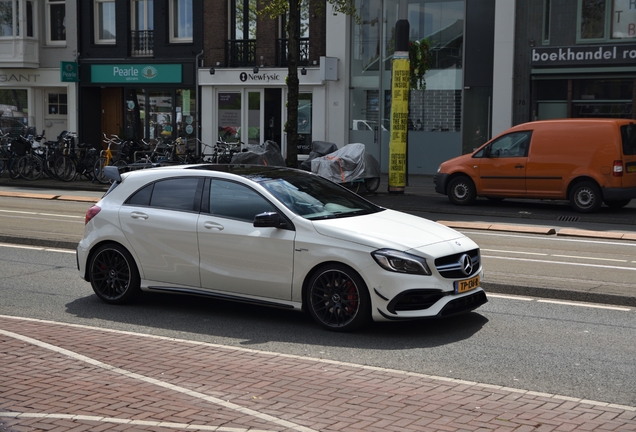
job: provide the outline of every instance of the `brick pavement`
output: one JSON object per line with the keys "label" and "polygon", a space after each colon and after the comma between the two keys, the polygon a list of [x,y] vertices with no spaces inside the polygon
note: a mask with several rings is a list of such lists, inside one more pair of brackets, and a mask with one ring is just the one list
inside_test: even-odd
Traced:
{"label": "brick pavement", "polygon": [[282,431],[491,431],[636,431],[636,408],[406,372],[239,348],[74,325],[0,316],[0,431],[85,431],[116,430],[155,431],[202,430],[225,432]]}

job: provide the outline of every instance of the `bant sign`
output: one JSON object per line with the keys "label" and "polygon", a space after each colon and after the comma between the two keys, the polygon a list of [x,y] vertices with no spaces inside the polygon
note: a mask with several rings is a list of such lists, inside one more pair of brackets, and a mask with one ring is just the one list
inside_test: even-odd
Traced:
{"label": "bant sign", "polygon": [[406,185],[406,153],[408,126],[408,107],[409,95],[410,63],[408,57],[399,59],[397,53],[393,59],[392,72],[391,111],[391,124],[389,148],[389,192],[403,193]]}
{"label": "bant sign", "polygon": [[77,62],[68,62],[60,61],[60,78],[61,82],[79,82],[78,75],[78,66]]}
{"label": "bant sign", "polygon": [[110,64],[108,65],[91,65],[91,82],[94,83],[182,83],[182,64]]}

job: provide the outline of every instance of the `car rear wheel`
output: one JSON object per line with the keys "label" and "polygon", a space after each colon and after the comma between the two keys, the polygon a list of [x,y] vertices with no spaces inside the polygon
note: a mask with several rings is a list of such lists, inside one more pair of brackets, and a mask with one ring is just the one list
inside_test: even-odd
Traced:
{"label": "car rear wheel", "polygon": [[89,274],[92,287],[97,296],[106,303],[115,304],[122,304],[130,301],[136,297],[140,291],[140,277],[135,263],[129,252],[121,246],[113,244],[107,244],[99,247],[92,257],[89,268]]}
{"label": "car rear wheel", "polygon": [[569,198],[571,206],[577,211],[581,213],[592,213],[598,210],[602,204],[602,193],[599,187],[594,183],[590,181],[583,181],[574,185],[571,190]]}
{"label": "car rear wheel", "polygon": [[354,330],[368,322],[371,314],[371,303],[369,293],[365,283],[358,274],[348,267],[336,264],[321,267],[310,279],[306,295],[307,309],[314,320],[320,325],[328,330],[342,332]]}
{"label": "car rear wheel", "polygon": [[464,175],[452,178],[448,186],[448,198],[453,204],[460,205],[468,205],[473,203],[476,198],[476,190],[473,181],[468,177]]}

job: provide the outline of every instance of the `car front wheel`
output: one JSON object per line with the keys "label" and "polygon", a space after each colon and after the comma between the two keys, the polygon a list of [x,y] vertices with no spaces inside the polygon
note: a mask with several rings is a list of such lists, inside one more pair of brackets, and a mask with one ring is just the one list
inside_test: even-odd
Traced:
{"label": "car front wheel", "polygon": [[332,264],[319,269],[310,280],[306,294],[307,309],[314,320],[323,327],[329,330],[343,332],[357,329],[369,321],[371,313],[371,303],[369,293],[365,283],[358,274],[351,269],[342,265]]}
{"label": "car front wheel", "polygon": [[476,198],[476,192],[474,182],[468,177],[464,175],[452,178],[448,186],[448,198],[453,204],[460,205],[468,205],[473,203]]}
{"label": "car front wheel", "polygon": [[122,304],[130,301],[136,297],[140,291],[140,277],[135,263],[129,252],[121,246],[113,244],[107,244],[99,247],[92,257],[89,268],[89,274],[92,287],[97,296],[106,303],[115,304]]}

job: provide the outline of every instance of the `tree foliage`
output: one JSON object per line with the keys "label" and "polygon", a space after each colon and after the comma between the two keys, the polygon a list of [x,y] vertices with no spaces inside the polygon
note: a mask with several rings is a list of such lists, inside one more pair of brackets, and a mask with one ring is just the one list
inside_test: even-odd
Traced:
{"label": "tree foliage", "polygon": [[[288,166],[297,167],[298,163],[297,147],[298,143],[298,103],[299,89],[298,66],[300,51],[299,46],[300,40],[300,16],[302,3],[310,0],[263,0],[263,7],[260,12],[274,19],[286,15],[287,54],[288,74],[286,82],[288,87],[287,120],[285,131],[287,135],[287,157],[286,162]],[[312,10],[317,13],[323,11],[326,4],[332,5],[335,14],[340,13],[357,17],[356,10],[353,0],[313,0],[309,5]]]}

